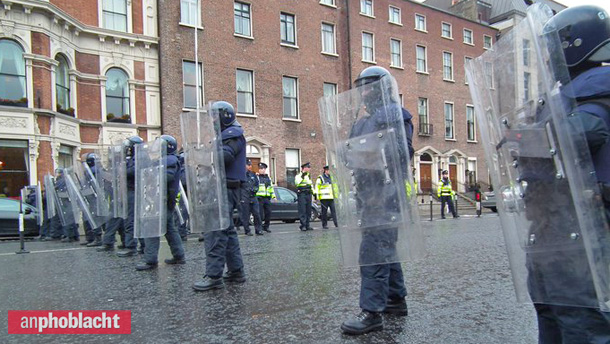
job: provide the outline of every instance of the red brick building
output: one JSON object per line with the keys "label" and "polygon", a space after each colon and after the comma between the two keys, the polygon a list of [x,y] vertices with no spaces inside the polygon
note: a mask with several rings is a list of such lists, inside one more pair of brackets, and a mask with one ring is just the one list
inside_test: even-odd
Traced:
{"label": "red brick building", "polygon": [[159,75],[156,0],[45,0],[2,0],[0,4],[0,162],[0,192],[14,197],[24,185],[34,184],[56,168],[70,166],[80,159],[81,154],[137,134],[146,139],[159,135],[161,131]]}
{"label": "red brick building", "polygon": [[478,181],[486,184],[489,176],[483,162],[483,150],[477,139],[477,130],[464,70],[464,59],[477,57],[494,43],[495,29],[416,2],[398,0],[240,1],[159,0],[160,46],[163,128],[169,134],[180,136],[179,113],[195,108],[194,30],[198,26],[199,48],[198,59],[202,66],[202,104],[216,100],[227,100],[237,108],[239,121],[246,129],[249,158],[269,163],[271,176],[281,185],[288,185],[302,162],[312,161],[314,176],[326,162],[326,153],[319,121],[318,99],[325,94],[347,91],[360,71],[368,66],[377,65],[389,69],[398,81],[403,104],[414,116],[416,155],[413,162],[420,187],[424,190],[431,189],[439,178],[439,170],[450,169],[455,187],[464,192],[468,185]]}

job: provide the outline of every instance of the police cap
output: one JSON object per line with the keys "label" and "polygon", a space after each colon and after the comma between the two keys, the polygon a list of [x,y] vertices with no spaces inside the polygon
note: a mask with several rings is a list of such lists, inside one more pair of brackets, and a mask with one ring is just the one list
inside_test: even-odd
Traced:
{"label": "police cap", "polygon": [[307,162],[303,164],[302,163],[301,168],[310,168],[310,162]]}
{"label": "police cap", "polygon": [[268,166],[268,165],[262,162],[259,162],[258,167],[260,168],[264,168],[265,170]]}

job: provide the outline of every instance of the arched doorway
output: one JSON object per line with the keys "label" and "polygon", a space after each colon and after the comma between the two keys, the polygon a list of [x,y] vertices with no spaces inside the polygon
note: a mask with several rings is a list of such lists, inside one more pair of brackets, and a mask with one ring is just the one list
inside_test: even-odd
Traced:
{"label": "arched doorway", "polygon": [[458,159],[453,155],[449,157],[449,177],[451,181],[452,185],[452,189],[455,191],[459,190],[458,189],[459,182],[457,176],[458,176],[457,171],[458,170],[457,165]]}
{"label": "arched doorway", "polygon": [[431,155],[427,153],[423,153],[420,157],[419,171],[420,179],[420,188],[423,193],[427,193],[431,192],[432,188],[432,165],[433,161]]}
{"label": "arched doorway", "polygon": [[247,159],[251,160],[252,164],[252,171],[256,173],[258,173],[259,168],[258,165],[261,161],[261,152],[257,145],[252,144],[248,143],[246,146],[246,153]]}

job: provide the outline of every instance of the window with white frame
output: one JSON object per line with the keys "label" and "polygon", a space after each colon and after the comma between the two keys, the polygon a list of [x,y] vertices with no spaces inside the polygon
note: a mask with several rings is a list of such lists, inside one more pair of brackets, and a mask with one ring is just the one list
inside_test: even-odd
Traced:
{"label": "window with white frame", "polygon": [[127,0],[103,0],[102,7],[103,23],[103,27],[107,29],[125,32],[127,32]]}
{"label": "window with white frame", "polygon": [[118,68],[110,68],[106,74],[107,79],[106,82],[106,108],[107,120],[111,120],[120,118],[125,119],[131,119],[130,114],[130,104],[128,76],[124,71]]}
{"label": "window with white frame", "polygon": [[295,177],[300,171],[300,149],[293,149],[287,148],[285,151],[285,158],[286,178],[286,182],[288,187],[295,187]]}
{"label": "window with white frame", "polygon": [[332,6],[336,6],[335,4],[335,0],[320,0],[320,3],[326,5]]}
{"label": "window with white frame", "polygon": [[63,110],[67,110],[71,107],[70,100],[70,84],[69,67],[68,62],[65,56],[61,54],[57,54],[55,59],[58,63],[58,66],[56,68],[55,80],[56,86],[56,97],[57,111]]}
{"label": "window with white frame", "polygon": [[447,38],[452,38],[452,26],[450,23],[442,22],[441,25],[441,33],[442,37]]}
{"label": "window with white frame", "polygon": [[426,47],[424,46],[418,46],[420,45],[416,46],[416,71],[418,72],[427,73],[427,58]]}
{"label": "window with white frame", "polygon": [[445,139],[454,139],[454,115],[453,104],[451,103],[445,103],[444,105],[445,123]]}
{"label": "window with white frame", "polygon": [[198,0],[180,0],[181,12],[181,18],[180,23],[195,26],[199,26],[200,24],[199,19]]}
{"label": "window with white frame", "polygon": [[428,111],[428,99],[420,97],[418,100],[418,114],[419,124],[418,133],[422,135],[431,135],[429,122]]}
{"label": "window with white frame", "polygon": [[202,64],[198,62],[198,75],[196,74],[195,63],[188,61],[183,61],[182,69],[183,73],[183,108],[195,108],[202,105],[203,97],[202,72]]}
{"label": "window with white frame", "polygon": [[237,112],[241,114],[254,115],[254,99],[253,76],[253,72],[248,70],[237,69],[236,74],[237,105]]}
{"label": "window with white frame", "polygon": [[326,81],[323,85],[323,96],[326,97],[333,96],[337,94],[337,85],[333,83],[326,83]]}
{"label": "window with white frame", "polygon": [[298,98],[297,79],[293,77],[288,77],[284,76],[282,79],[283,99],[283,118],[292,119],[298,119]]}
{"label": "window with white frame", "polygon": [[492,47],[492,37],[487,35],[484,35],[484,43],[483,45],[484,49],[491,49]]}
{"label": "window with white frame", "polygon": [[371,33],[363,32],[362,35],[362,60],[365,61],[370,62],[374,62],[374,35]]}
{"label": "window with white frame", "polygon": [[426,17],[423,15],[419,14],[415,14],[415,29],[421,31],[426,31]]}
{"label": "window with white frame", "polygon": [[531,77],[529,72],[524,72],[523,87],[523,102],[526,102],[530,100],[530,81]]}
{"label": "window with white frame", "polygon": [[335,26],[332,24],[322,23],[321,29],[322,39],[322,52],[330,54],[336,54],[335,31]]}
{"label": "window with white frame", "polygon": [[453,62],[452,53],[448,52],[443,52],[443,79],[445,80],[452,81],[453,79]]}
{"label": "window with white frame", "polygon": [[396,39],[390,39],[391,64],[392,67],[402,67],[402,48],[401,41]]}
{"label": "window with white frame", "polygon": [[473,106],[469,105],[468,105],[466,109],[467,125],[467,140],[470,141],[476,141],[476,137],[475,116],[475,110]]}
{"label": "window with white frame", "polygon": [[472,60],[472,58],[470,57],[464,57],[464,76],[465,84],[468,84],[468,80],[466,72],[467,67]]}
{"label": "window with white frame", "polygon": [[[15,102],[19,101],[27,97],[26,86],[26,67],[24,57],[24,50],[17,42],[7,39],[0,39],[0,98]],[[27,105],[27,100],[19,105]]]}
{"label": "window with white frame", "polygon": [[281,31],[281,43],[286,44],[292,45],[296,45],[296,29],[295,16],[291,14],[285,13],[280,13]]}
{"label": "window with white frame", "polygon": [[401,9],[393,6],[389,6],[389,22],[395,24],[401,24]]}
{"label": "window with white frame", "polygon": [[463,43],[471,45],[475,44],[474,43],[473,38],[473,34],[472,30],[468,29],[464,29],[463,32]]}
{"label": "window with white frame", "polygon": [[251,13],[250,4],[234,1],[234,18],[235,34],[236,34],[248,37],[252,37],[251,30]]}
{"label": "window with white frame", "polygon": [[360,0],[360,13],[369,16],[373,16],[373,0]]}

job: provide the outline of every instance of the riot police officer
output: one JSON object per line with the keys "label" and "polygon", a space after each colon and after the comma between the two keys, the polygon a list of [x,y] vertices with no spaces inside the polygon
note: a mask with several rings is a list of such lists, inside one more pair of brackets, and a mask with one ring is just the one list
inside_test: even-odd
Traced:
{"label": "riot police officer", "polygon": [[313,186],[310,174],[311,164],[308,162],[301,165],[301,172],[295,176],[295,183],[297,188],[298,204],[298,209],[300,225],[299,227],[301,231],[313,230],[309,223],[311,218],[312,210],[312,198]]}
{"label": "riot police officer", "polygon": [[267,164],[260,162],[259,165],[259,171],[258,176],[259,186],[256,195],[259,201],[260,212],[262,221],[264,221],[262,227],[263,231],[270,233],[271,232],[269,228],[270,224],[271,214],[271,199],[276,198],[271,180],[267,173]]}
{"label": "riot police officer", "polygon": [[451,212],[454,218],[458,217],[457,213],[455,209],[453,200],[455,193],[452,188],[451,180],[449,179],[449,175],[447,170],[442,170],[442,177],[438,184],[437,195],[441,201],[441,215],[442,219],[446,219],[444,211],[445,209],[445,204],[447,204],[450,212]]}
{"label": "riot police officer", "polygon": [[240,215],[242,224],[246,235],[252,236],[249,220],[251,213],[254,220],[254,226],[256,235],[263,235],[260,214],[259,203],[256,195],[259,188],[259,181],[256,174],[252,170],[252,162],[248,159],[246,163],[246,183],[242,184],[241,197],[242,197],[241,204],[241,210]]}
{"label": "riot police officer", "polygon": [[[85,232],[86,241],[81,243],[81,245],[85,245],[88,247],[96,247],[102,245],[102,226],[96,228],[92,228],[90,223],[83,218],[83,224]],[[86,156],[86,163],[89,167],[91,172],[95,176],[96,172],[96,168],[95,163],[96,157],[95,153],[88,153]]]}
{"label": "riot police officer", "polygon": [[[344,333],[356,335],[383,329],[382,312],[400,316],[408,315],[406,300],[407,292],[400,263],[385,263],[383,264],[361,265],[360,270],[361,279],[360,302],[361,313],[345,321],[341,327]],[[383,104],[382,94],[397,94],[397,90],[392,90],[396,82],[388,82],[393,77],[385,68],[374,66],[362,70],[355,82],[355,86],[359,88],[364,108],[368,115],[361,117],[353,126],[349,138],[354,138],[386,129],[389,124],[395,127],[404,126],[408,147],[398,146],[400,160],[393,163],[408,164],[408,156],[413,156],[412,137],[413,127],[411,114],[395,100],[391,100],[389,104]],[[357,200],[361,207],[363,226],[375,221],[374,217],[380,216],[387,210],[397,211],[397,195],[384,195],[385,203],[382,208],[370,197],[383,189],[384,179],[376,175],[371,175],[364,170],[355,169],[354,176],[358,191]],[[397,228],[383,228],[363,232],[360,248],[361,259],[369,252],[379,250],[379,245],[385,245],[382,249],[384,256],[392,256],[396,248]],[[402,114],[401,118],[396,117],[388,118],[386,114]],[[387,86],[390,90],[373,89]]]}
{"label": "riot police officer", "polygon": [[[125,250],[117,252],[117,256],[122,257],[128,257],[136,255],[138,242],[134,236],[135,186],[135,146],[144,142],[143,139],[138,136],[131,136],[122,143],[125,150],[127,177],[127,196],[128,200],[127,204],[128,208],[128,215],[124,222],[125,243],[124,241]],[[140,243],[142,247],[144,242],[141,239]]]}
{"label": "riot police officer", "polygon": [[[206,257],[206,272],[203,280],[194,283],[193,288],[198,291],[204,291],[215,289],[224,288],[224,282],[241,283],[246,282],[246,277],[238,238],[232,220],[227,230],[220,230],[204,233]],[[211,111],[213,115],[218,115],[220,119],[222,146],[222,152],[225,165],[227,191],[229,202],[229,217],[231,220],[234,209],[239,209],[241,185],[246,182],[246,144],[243,127],[236,121],[235,111],[232,105],[224,101],[218,101],[212,104]],[[225,264],[228,271],[223,275]]]}
{"label": "riot police officer", "polygon": [[[188,224],[189,216],[188,211],[189,211],[186,207],[184,202],[179,202],[181,197],[189,197],[185,194],[183,196],[181,190],[177,197],[178,207],[180,208],[175,211],[180,211],[183,217],[183,222],[177,221],[178,231],[182,240],[187,241],[188,240],[189,228]],[[187,193],[186,173],[185,168],[185,156],[184,152],[180,152],[178,156],[181,167],[180,176],[180,182],[185,193]],[[177,216],[174,217],[177,218]]]}
{"label": "riot police officer", "polygon": [[[161,135],[160,139],[167,143],[166,155],[164,159],[166,170],[167,196],[167,208],[166,231],[165,236],[171,251],[173,257],[169,259],[165,259],[165,263],[170,265],[181,264],[185,264],[185,255],[182,241],[176,227],[174,225],[174,211],[176,203],[176,197],[179,191],[180,175],[182,168],[178,157],[176,154],[177,146],[177,142],[175,138],[169,135]],[[158,261],[158,255],[160,244],[160,237],[148,237],[144,239],[144,261],[136,266],[136,270],[141,271],[153,269],[157,267]]]}

